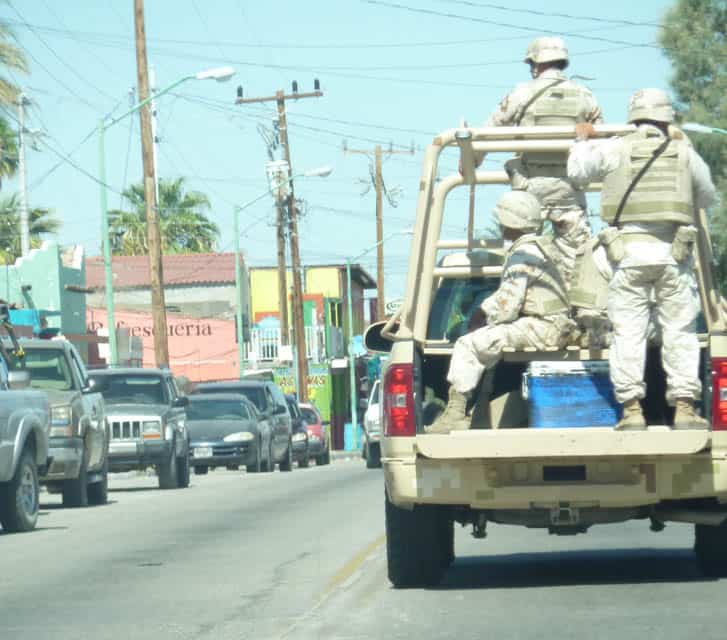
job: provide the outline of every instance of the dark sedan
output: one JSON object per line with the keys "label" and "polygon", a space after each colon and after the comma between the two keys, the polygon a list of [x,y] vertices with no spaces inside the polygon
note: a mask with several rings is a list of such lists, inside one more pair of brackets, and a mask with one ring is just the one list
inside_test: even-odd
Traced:
{"label": "dark sedan", "polygon": [[187,411],[187,427],[191,438],[190,448],[191,462],[196,474],[205,474],[210,467],[225,467],[235,469],[244,464],[248,472],[271,471],[273,466],[270,456],[270,428],[265,420],[261,420],[253,404],[245,398],[237,394],[219,394],[191,395]]}
{"label": "dark sedan", "polygon": [[297,462],[300,469],[309,466],[308,435],[306,425],[298,405],[295,395],[291,394],[286,394],[286,401],[291,418],[292,424],[292,438],[293,460]]}

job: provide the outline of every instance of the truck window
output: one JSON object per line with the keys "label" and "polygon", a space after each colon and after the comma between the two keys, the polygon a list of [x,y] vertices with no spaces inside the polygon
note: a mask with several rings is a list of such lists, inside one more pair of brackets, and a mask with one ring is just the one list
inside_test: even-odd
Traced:
{"label": "truck window", "polygon": [[161,377],[146,375],[114,375],[106,377],[109,379],[108,386],[102,392],[105,402],[120,404],[126,403],[135,404],[168,404],[168,392]]}
{"label": "truck window", "polygon": [[491,277],[475,277],[466,279],[443,278],[436,292],[430,314],[427,332],[427,340],[446,340],[453,342],[463,335],[469,332],[468,327],[474,313],[485,299],[495,291],[499,285],[499,278]]}
{"label": "truck window", "polygon": [[[25,366],[31,376],[30,386],[37,389],[67,391],[74,389],[74,382],[71,368],[65,356],[65,352],[60,349],[36,349],[26,348],[25,355]],[[11,364],[17,369],[21,369],[21,364],[18,360]]]}

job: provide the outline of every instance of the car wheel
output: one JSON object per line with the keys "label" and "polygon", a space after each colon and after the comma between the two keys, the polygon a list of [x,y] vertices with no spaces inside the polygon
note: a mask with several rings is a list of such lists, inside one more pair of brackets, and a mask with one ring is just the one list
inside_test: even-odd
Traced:
{"label": "car wheel", "polygon": [[411,510],[396,507],[386,495],[385,501],[385,516],[388,577],[395,588],[422,587],[431,587],[437,585],[443,577],[445,555],[443,548],[445,543],[441,521],[443,514],[435,507],[428,505],[417,505]]}
{"label": "car wheel", "polygon": [[379,443],[372,443],[367,446],[366,468],[370,469],[381,468],[381,451]]}
{"label": "car wheel", "polygon": [[327,450],[323,453],[316,457],[316,466],[322,466],[330,464],[330,452],[331,451]]}
{"label": "car wheel", "polygon": [[301,468],[308,468],[310,464],[310,459],[306,451],[306,453],[302,458],[298,460],[298,467]]}
{"label": "car wheel", "polygon": [[262,442],[262,438],[259,438],[257,445],[255,447],[255,458],[251,464],[246,465],[246,471],[249,473],[260,473],[262,467],[261,460]]}
{"label": "car wheel", "polygon": [[208,473],[209,468],[206,466],[195,466],[194,469],[194,473],[197,475],[204,475]]}
{"label": "car wheel", "polygon": [[108,503],[108,458],[106,458],[101,471],[102,479],[88,486],[88,502],[92,505],[102,505]]}
{"label": "car wheel", "polygon": [[176,449],[175,441],[172,441],[171,449],[169,459],[157,466],[157,470],[159,481],[159,488],[165,490],[177,488],[177,478]]}
{"label": "car wheel", "polygon": [[177,468],[177,488],[185,488],[189,487],[190,481],[190,465],[189,452],[187,447],[187,452],[181,457],[177,458],[176,462]]}
{"label": "car wheel", "polygon": [[34,457],[32,448],[26,447],[21,455],[18,466],[12,479],[7,483],[0,486],[0,523],[6,532],[23,532],[33,530],[37,523],[39,507],[39,486],[37,466]]}
{"label": "car wheel", "polygon": [[263,471],[268,472],[274,472],[275,468],[275,462],[272,451],[272,436],[268,448],[267,464],[264,464]]}
{"label": "car wheel", "polygon": [[279,464],[279,470],[282,472],[291,472],[293,469],[292,446],[292,443],[289,439],[286,452],[283,460]]}
{"label": "car wheel", "polygon": [[239,469],[239,465],[226,465],[226,469],[232,471],[238,471]]}
{"label": "car wheel", "polygon": [[695,525],[695,543],[694,548],[697,559],[697,564],[704,575],[716,578],[727,577],[727,549],[724,544],[727,539],[727,522],[718,526],[706,525]]}
{"label": "car wheel", "polygon": [[88,474],[85,448],[84,450],[80,465],[79,476],[75,479],[63,481],[62,494],[62,503],[64,507],[78,508],[79,507],[87,507],[89,503],[88,484]]}

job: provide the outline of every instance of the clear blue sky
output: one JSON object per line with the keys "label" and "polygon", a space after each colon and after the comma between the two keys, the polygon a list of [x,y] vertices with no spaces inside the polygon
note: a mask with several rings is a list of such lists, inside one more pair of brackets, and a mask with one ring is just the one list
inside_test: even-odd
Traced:
{"label": "clear blue sky", "polygon": [[[146,23],[150,64],[155,67],[160,88],[189,73],[225,64],[238,71],[231,83],[191,82],[160,100],[160,177],[186,177],[189,188],[205,191],[212,201],[211,216],[222,230],[219,250],[232,249],[232,209],[266,190],[266,150],[257,126],[270,126],[275,104],[234,106],[236,86],[241,83],[247,96],[269,95],[297,80],[301,91],[312,89],[313,78],[320,78],[325,97],[288,104],[294,171],[330,163],[335,171],[329,178],[298,180],[295,192],[307,201],[307,212],[301,224],[302,259],[309,263],[333,262],[360,253],[375,242],[373,191],[362,196],[360,180],[368,177],[367,158],[342,153],[344,139],[350,148],[371,149],[377,143],[403,148],[415,143],[415,156],[393,155],[383,165],[388,189],[401,190],[398,207],[385,206],[385,233],[412,226],[422,150],[438,131],[457,125],[463,117],[473,124],[484,120],[510,86],[527,78],[527,67],[521,62],[528,41],[540,34],[561,33],[567,41],[573,58],[569,73],[587,76],[609,122],[623,122],[629,93],[643,86],[668,87],[670,68],[655,43],[656,25],[671,2],[620,0],[597,4],[558,0],[547,3],[512,0],[498,8],[476,0],[396,0],[372,4],[363,0],[250,2],[230,0],[146,0]],[[47,142],[28,154],[30,204],[52,208],[63,221],[61,243],[83,243],[90,255],[100,252],[99,186],[77,168],[98,175],[97,137],[89,134],[102,115],[127,106],[129,88],[136,84],[132,0],[13,0],[0,6],[0,18],[9,21],[30,60],[30,75],[15,78],[33,100],[28,125],[45,130]],[[108,182],[117,193],[141,176],[141,159],[138,116],[117,124],[107,135]],[[241,241],[250,265],[275,263],[272,201],[264,200],[243,212],[242,227],[254,224]],[[387,298],[402,293],[409,238],[394,238],[386,244]],[[490,198],[484,196],[478,209],[482,228],[488,224]],[[59,161],[58,154],[70,156],[77,167],[64,162],[48,175]],[[374,273],[374,251],[361,261]],[[454,228],[464,223],[467,209],[460,207],[461,221],[449,220]],[[109,205],[117,208],[121,197],[112,191]],[[14,180],[2,184],[6,193],[17,188]]]}

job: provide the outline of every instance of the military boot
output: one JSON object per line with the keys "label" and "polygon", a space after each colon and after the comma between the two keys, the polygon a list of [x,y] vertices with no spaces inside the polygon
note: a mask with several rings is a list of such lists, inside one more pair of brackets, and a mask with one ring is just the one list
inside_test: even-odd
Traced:
{"label": "military boot", "polygon": [[674,430],[686,429],[705,430],[709,428],[708,422],[697,414],[695,410],[694,401],[689,398],[681,398],[676,400],[676,408],[674,420]]}
{"label": "military boot", "polygon": [[646,423],[642,411],[639,399],[633,399],[623,403],[623,416],[614,429],[618,430],[627,431],[646,430]]}
{"label": "military boot", "polygon": [[426,428],[426,433],[441,434],[445,434],[451,431],[462,430],[468,430],[470,427],[470,418],[466,415],[467,396],[456,391],[454,387],[450,387],[448,402],[446,407],[442,414],[435,420],[433,424]]}

